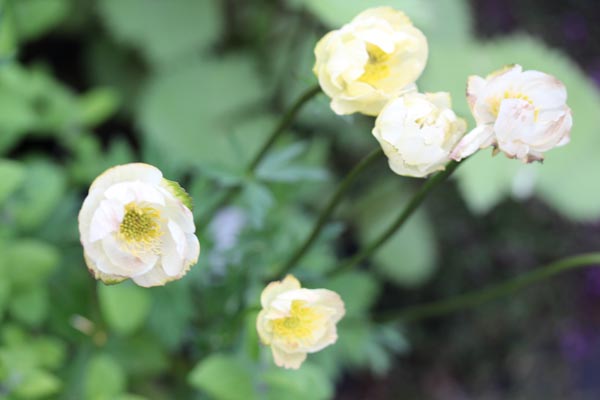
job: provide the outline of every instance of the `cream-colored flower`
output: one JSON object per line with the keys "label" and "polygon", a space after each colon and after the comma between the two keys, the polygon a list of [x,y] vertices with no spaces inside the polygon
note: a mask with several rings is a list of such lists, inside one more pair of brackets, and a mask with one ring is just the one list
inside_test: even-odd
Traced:
{"label": "cream-colored flower", "polygon": [[336,325],[345,313],[344,304],[339,295],[332,291],[324,289],[302,289],[300,283],[293,275],[289,275],[283,280],[270,283],[263,291],[261,295],[261,301],[262,309],[257,318],[257,330],[263,343],[271,346],[272,353],[277,366],[292,369],[298,369],[305,359],[308,353],[316,352],[334,343],[337,339]]}
{"label": "cream-colored flower", "polygon": [[476,128],[465,136],[452,153],[452,158],[459,160],[472,154],[480,148],[494,146],[511,158],[518,158],[525,163],[543,159],[543,153],[551,149],[568,143],[572,122],[571,109],[566,105],[567,95],[565,86],[553,76],[535,70],[523,71],[521,65],[513,65],[492,73],[486,78],[475,76],[469,77],[467,88],[467,100],[477,124]]}
{"label": "cream-colored flower", "polygon": [[199,242],[194,233],[195,227],[191,207],[191,199],[177,183],[164,179],[160,170],[150,165],[137,163],[112,167],[94,180],[79,213],[79,224],[80,238],[84,251],[84,255],[88,268],[94,277],[106,283],[115,283],[130,278],[138,285],[146,287],[163,285],[167,282],[181,278],[197,260],[200,250]]}
{"label": "cream-colored flower", "polygon": [[396,174],[415,177],[424,177],[436,171],[443,170],[450,159],[450,152],[458,142],[465,132],[466,124],[462,118],[458,118],[451,108],[450,94],[444,92],[437,93],[411,93],[393,100],[386,105],[376,120],[372,133],[379,142],[388,158],[390,167]]}
{"label": "cream-colored flower", "polygon": [[318,43],[315,49],[316,62],[313,70],[318,77],[321,88],[331,99],[331,108],[338,114],[350,114],[356,112],[376,116],[389,100],[415,89],[415,82],[421,74],[426,64],[428,53],[427,40],[420,30],[413,26],[409,18],[402,12],[389,7],[379,7],[366,10],[340,29],[329,32]]}

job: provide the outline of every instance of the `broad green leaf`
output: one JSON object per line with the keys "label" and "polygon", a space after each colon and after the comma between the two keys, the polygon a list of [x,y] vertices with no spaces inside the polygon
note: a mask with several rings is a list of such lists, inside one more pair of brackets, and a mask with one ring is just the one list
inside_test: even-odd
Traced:
{"label": "broad green leaf", "polygon": [[84,384],[85,400],[107,400],[112,399],[121,394],[126,389],[126,377],[125,372],[119,364],[110,356],[106,354],[98,354],[89,363],[86,374]]}
{"label": "broad green leaf", "polygon": [[251,370],[240,360],[232,356],[220,354],[214,354],[200,361],[188,376],[188,380],[191,385],[211,396],[216,400],[249,400],[257,398],[252,381]]}
{"label": "broad green leaf", "polygon": [[246,165],[243,161],[257,151],[265,136],[272,128],[273,121],[270,117],[248,118],[245,113],[249,110],[254,110],[265,94],[250,60],[241,56],[229,56],[220,60],[197,60],[167,73],[157,75],[148,83],[137,114],[137,121],[147,139],[153,143],[170,162],[176,162],[180,165],[203,165],[212,163],[232,165]]}
{"label": "broad green leaf", "polygon": [[18,399],[43,399],[58,393],[62,385],[61,381],[55,375],[43,370],[37,369],[28,372],[22,377],[22,381],[18,385],[14,391],[14,393]]}
{"label": "broad green leaf", "polygon": [[129,282],[116,285],[108,286],[101,283],[97,284],[100,308],[105,319],[110,328],[115,332],[122,335],[128,335],[133,333],[141,327],[145,322],[148,316],[150,308],[150,294],[148,290],[137,286]]}
{"label": "broad green leaf", "polygon": [[389,6],[402,11],[409,16],[415,25],[431,40],[456,40],[464,37],[469,33],[470,21],[469,8],[467,2],[463,0],[455,0],[451,1],[443,0],[288,0],[293,4],[305,6],[330,27],[336,29],[349,22],[362,11],[372,7]]}
{"label": "broad green leaf", "polygon": [[267,399],[274,400],[284,399],[289,400],[299,400],[310,399],[312,400],[331,399],[334,393],[334,389],[332,384],[320,367],[309,362],[305,362],[299,370],[287,370],[279,368],[273,368],[267,371],[262,377],[267,386]]}
{"label": "broad green leaf", "polygon": [[4,64],[12,61],[17,49],[17,38],[14,21],[14,14],[9,7],[10,0],[0,0],[0,66],[4,66]]}
{"label": "broad green leaf", "polygon": [[99,10],[110,32],[118,39],[127,44],[140,48],[151,61],[162,64],[174,63],[185,57],[207,48],[211,44],[219,37],[221,18],[216,1],[208,0],[197,1],[189,0],[149,1],[143,0],[100,0],[99,5]]}
{"label": "broad green leaf", "polygon": [[25,167],[19,162],[6,159],[0,159],[0,205],[16,190],[23,181],[25,176]]}
{"label": "broad green leaf", "polygon": [[330,280],[327,285],[327,288],[336,292],[340,295],[345,304],[346,312],[346,317],[352,317],[366,315],[371,307],[377,299],[379,292],[379,286],[373,275],[365,272],[355,271],[342,274]]}
{"label": "broad green leaf", "polygon": [[[372,258],[378,271],[391,281],[402,286],[420,286],[433,274],[436,263],[436,251],[433,233],[426,215],[422,210],[417,210],[400,230],[395,233],[386,243],[373,254]],[[372,185],[367,194],[352,208],[352,214],[358,224],[359,237],[363,246],[375,239],[391,225],[401,212],[413,194],[413,190],[398,177],[390,171],[387,177]]]}
{"label": "broad green leaf", "polygon": [[18,35],[20,40],[30,40],[42,35],[50,30],[63,21],[70,11],[71,4],[71,0],[20,0],[15,2],[11,2],[14,7],[14,12],[18,29]]}

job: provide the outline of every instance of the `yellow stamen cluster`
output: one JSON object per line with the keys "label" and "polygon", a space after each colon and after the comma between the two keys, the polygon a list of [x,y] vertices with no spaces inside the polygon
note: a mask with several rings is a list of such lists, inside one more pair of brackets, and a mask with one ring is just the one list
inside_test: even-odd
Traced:
{"label": "yellow stamen cluster", "polygon": [[[490,108],[490,112],[497,118],[499,112],[500,106],[503,100],[508,99],[517,99],[525,101],[532,105],[534,105],[533,101],[530,97],[525,94],[521,92],[517,92],[510,90],[506,90],[502,96],[498,96],[490,100],[489,104]],[[537,119],[539,112],[538,108],[535,109],[535,114],[534,118]]]}
{"label": "yellow stamen cluster", "polygon": [[129,250],[133,252],[144,251],[156,252],[159,247],[160,238],[162,235],[160,224],[161,213],[156,209],[149,206],[141,206],[133,202],[125,205],[125,215],[120,225],[119,234],[121,238],[126,244]]}
{"label": "yellow stamen cluster", "polygon": [[387,62],[390,59],[391,55],[385,52],[377,46],[372,44],[367,44],[367,51],[370,58],[364,68],[364,73],[358,80],[369,84],[373,84],[383,79],[387,78],[390,74],[390,68]]}
{"label": "yellow stamen cluster", "polygon": [[273,331],[275,335],[282,338],[295,339],[300,339],[309,338],[318,327],[322,325],[321,321],[322,317],[314,308],[306,306],[306,302],[302,300],[294,300],[291,305],[290,316],[273,320],[272,325]]}

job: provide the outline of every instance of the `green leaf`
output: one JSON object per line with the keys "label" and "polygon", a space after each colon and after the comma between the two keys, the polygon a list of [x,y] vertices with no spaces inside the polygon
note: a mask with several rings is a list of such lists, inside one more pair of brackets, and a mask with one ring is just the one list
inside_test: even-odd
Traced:
{"label": "green leaf", "polygon": [[18,399],[36,399],[47,398],[47,397],[58,393],[63,384],[61,382],[57,377],[46,371],[37,369],[24,374],[23,379],[14,391],[14,393]]}
{"label": "green leaf", "polygon": [[0,0],[0,65],[11,61],[15,55],[17,50],[17,40],[14,23],[14,14],[8,6],[9,0]]}
{"label": "green leaf", "polygon": [[328,282],[327,288],[336,292],[340,295],[345,304],[347,318],[366,315],[371,307],[377,299],[379,292],[379,286],[373,275],[365,272],[355,271],[339,275]]}
{"label": "green leaf", "polygon": [[[410,287],[422,285],[433,274],[436,263],[436,251],[434,237],[431,227],[426,215],[422,210],[417,210],[400,230],[395,233],[372,257],[378,272],[396,284]],[[390,173],[387,178],[373,184],[368,193],[352,208],[352,215],[356,220],[359,227],[358,231],[362,246],[366,245],[379,236],[397,217],[413,194],[411,189],[406,185],[402,184],[402,179]]]}
{"label": "green leaf", "polygon": [[205,49],[219,37],[221,16],[218,11],[217,2],[206,0],[202,1],[186,0],[153,1],[149,2],[145,0],[102,0],[98,2],[101,15],[110,31],[116,38],[127,44],[140,48],[151,61],[162,64],[175,63],[183,57],[196,53],[200,50]]}
{"label": "green leaf", "polygon": [[11,267],[7,269],[12,284],[19,287],[26,286],[30,286],[45,282],[50,273],[55,270],[60,260],[60,253],[56,247],[41,241],[33,239],[22,239],[11,244],[4,250],[7,264]]}
{"label": "green leaf", "polygon": [[248,217],[251,224],[257,228],[261,228],[263,225],[268,212],[274,204],[274,198],[272,193],[266,185],[251,181],[246,183],[244,186],[242,194],[242,200],[249,210]]}
{"label": "green leaf", "polygon": [[250,370],[244,363],[235,357],[221,354],[215,354],[209,356],[198,363],[188,377],[189,383],[196,388],[205,392],[216,400],[248,400],[257,398],[254,389]]}
{"label": "green leaf", "polygon": [[29,326],[35,327],[39,327],[47,316],[48,312],[49,298],[47,288],[42,286],[36,286],[23,290],[12,295],[9,306],[10,315],[19,321]]}
{"label": "green leaf", "polygon": [[190,287],[189,281],[184,279],[172,282],[168,285],[151,289],[152,291],[152,306],[149,318],[149,324],[152,331],[167,348],[174,349],[181,345],[185,333],[197,309],[194,304]]}
{"label": "green leaf", "polygon": [[136,117],[141,128],[147,139],[153,143],[170,162],[176,162],[180,165],[202,165],[211,164],[243,165],[245,159],[255,153],[272,126],[272,118],[266,117],[247,119],[241,118],[240,113],[250,107],[255,108],[264,95],[259,79],[256,75],[250,59],[239,56],[230,56],[219,61],[199,60],[186,64],[181,68],[156,75],[148,84]]}
{"label": "green leaf", "polygon": [[121,394],[126,389],[126,375],[121,366],[110,356],[106,354],[101,354],[95,356],[89,363],[86,374],[84,384],[85,399],[94,400],[107,400],[112,399]]}
{"label": "green leaf", "polygon": [[110,328],[115,332],[122,335],[128,335],[133,333],[141,327],[145,322],[148,316],[150,308],[150,295],[148,291],[129,282],[127,282],[117,285],[109,286],[99,283],[97,284],[100,308],[105,319]]}
{"label": "green leaf", "polygon": [[35,230],[40,225],[54,212],[59,205],[66,188],[66,184],[65,177],[62,170],[57,166],[46,161],[37,161],[28,165],[25,180],[20,189],[11,197],[11,201],[6,206],[8,214],[13,216],[14,219],[21,228],[27,231]]}
{"label": "green leaf", "polygon": [[25,169],[21,163],[16,161],[4,159],[0,159],[0,205],[18,188],[23,181],[25,176]]}
{"label": "green leaf", "polygon": [[331,28],[336,29],[349,22],[362,11],[373,7],[390,6],[407,14],[413,22],[431,40],[456,40],[467,36],[469,32],[470,22],[469,8],[467,2],[462,0],[449,1],[431,0],[290,0],[292,4],[303,5],[316,15]]}
{"label": "green leaf", "polygon": [[115,90],[111,88],[96,88],[86,93],[79,99],[79,103],[81,116],[81,122],[86,126],[95,126],[103,122],[110,117],[117,111],[120,104],[120,100],[119,96]]}
{"label": "green leaf", "polygon": [[63,21],[70,11],[71,2],[68,0],[20,0],[13,3],[19,38],[23,40],[30,40],[40,36],[47,32]]}
{"label": "green leaf", "polygon": [[316,365],[306,362],[297,370],[271,369],[264,374],[262,378],[268,386],[267,399],[278,400],[278,399],[295,400],[311,399],[312,400],[331,399],[334,393],[334,388],[324,372]]}

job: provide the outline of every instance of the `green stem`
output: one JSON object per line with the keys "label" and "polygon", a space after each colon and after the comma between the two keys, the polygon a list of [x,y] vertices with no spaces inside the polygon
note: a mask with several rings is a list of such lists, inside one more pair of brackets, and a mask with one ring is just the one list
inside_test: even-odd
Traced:
{"label": "green stem", "polygon": [[[298,98],[292,106],[283,116],[279,123],[271,133],[266,141],[261,148],[248,165],[245,170],[246,176],[252,176],[256,169],[272,146],[285,130],[289,127],[300,110],[306,103],[320,92],[320,85],[315,85],[307,90],[302,96]],[[215,212],[233,199],[242,187],[237,185],[229,187],[221,197],[219,201],[215,202],[203,215],[200,219],[205,221],[212,216]]]}
{"label": "green stem", "polygon": [[460,163],[453,161],[447,165],[445,170],[438,173],[426,181],[421,187],[413,196],[402,212],[387,230],[365,247],[357,254],[345,262],[344,262],[329,272],[328,276],[334,276],[353,267],[361,262],[376,251],[399,230],[431,191],[444,181],[455,171]]}
{"label": "green stem", "polygon": [[278,274],[283,275],[287,274],[300,260],[306,253],[317,238],[332,213],[344,195],[360,173],[362,172],[383,154],[381,147],[370,153],[365,157],[349,172],[338,186],[335,192],[328,202],[326,207],[322,210],[310,233],[305,240],[278,271]]}
{"label": "green stem", "polygon": [[476,306],[486,302],[507,296],[530,285],[563,272],[573,269],[600,263],[600,252],[582,254],[562,259],[518,276],[507,281],[481,289],[425,304],[407,307],[402,310],[385,314],[378,319],[382,321],[399,320],[403,322],[412,322],[442,315]]}

